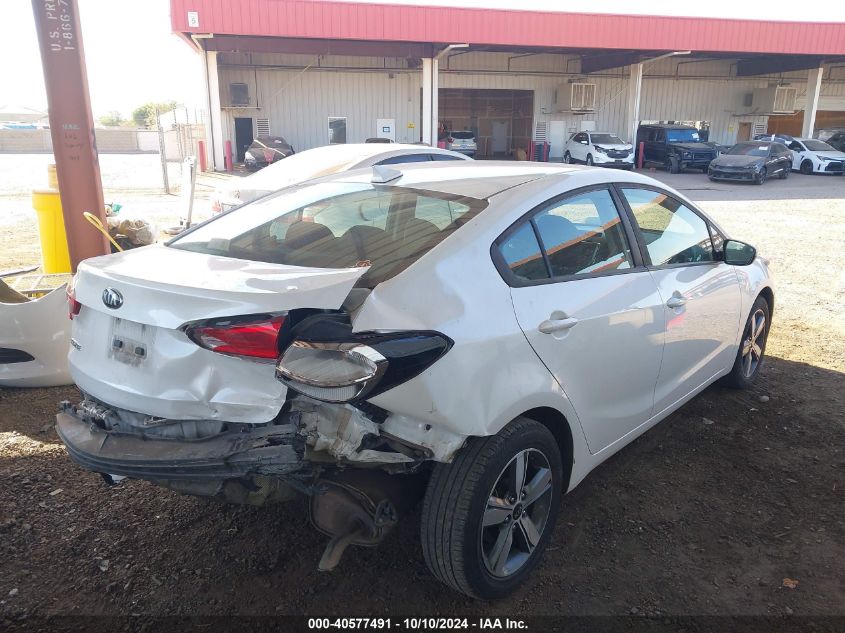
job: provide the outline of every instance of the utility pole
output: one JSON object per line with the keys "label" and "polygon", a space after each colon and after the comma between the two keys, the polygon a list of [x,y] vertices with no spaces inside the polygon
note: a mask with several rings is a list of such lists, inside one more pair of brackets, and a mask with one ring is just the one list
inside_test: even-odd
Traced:
{"label": "utility pole", "polygon": [[32,0],[47,95],[52,142],[71,264],[74,272],[82,259],[110,253],[108,241],[85,220],[83,212],[90,212],[106,224],[101,178],[94,133],[77,0]]}

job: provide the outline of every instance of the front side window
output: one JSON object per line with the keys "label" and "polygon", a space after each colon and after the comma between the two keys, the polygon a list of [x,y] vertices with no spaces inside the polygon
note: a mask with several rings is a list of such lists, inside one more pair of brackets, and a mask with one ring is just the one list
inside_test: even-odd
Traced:
{"label": "front side window", "polygon": [[332,182],[290,188],[224,214],[168,243],[170,247],[219,256],[302,267],[329,268],[370,267],[358,283],[362,286],[371,287],[399,273],[461,227],[461,220],[473,217],[488,205],[486,200],[384,185]]}
{"label": "front side window", "polygon": [[527,280],[567,277],[630,269],[634,264],[620,216],[608,190],[602,189],[586,192],[551,204],[528,219],[499,246],[502,257],[515,276]]}
{"label": "front side window", "polygon": [[656,266],[687,263],[710,262],[715,260],[714,249],[707,223],[703,218],[677,200],[661,192],[638,188],[622,188],[623,193],[628,202],[644,240],[652,264]]}

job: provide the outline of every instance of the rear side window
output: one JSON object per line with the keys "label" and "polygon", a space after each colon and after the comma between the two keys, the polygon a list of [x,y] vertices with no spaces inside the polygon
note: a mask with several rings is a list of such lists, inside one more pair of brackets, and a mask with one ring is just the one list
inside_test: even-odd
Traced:
{"label": "rear side window", "polygon": [[520,279],[529,280],[548,279],[549,275],[544,259],[531,222],[525,222],[505,241],[500,246],[500,251],[506,264],[513,274]]}
{"label": "rear side window", "polygon": [[597,189],[554,204],[533,217],[547,255],[552,277],[560,277],[629,268],[633,265],[631,255],[620,217],[609,191]]}
{"label": "rear side window", "polygon": [[171,241],[168,245],[174,248],[233,258],[304,267],[329,268],[370,267],[357,285],[371,287],[399,273],[457,230],[487,206],[486,200],[406,188],[372,184],[332,182],[290,188],[222,215]]}
{"label": "rear side window", "polygon": [[378,162],[377,165],[384,165],[419,162],[426,162],[430,160],[430,155],[426,153],[420,153],[418,154],[404,154],[388,158]]}
{"label": "rear side window", "polygon": [[676,199],[661,192],[639,188],[622,188],[623,193],[629,204],[646,246],[651,261],[654,266],[703,262],[715,261],[714,249],[707,223],[702,217]]}
{"label": "rear side window", "polygon": [[633,266],[631,251],[619,213],[609,191],[602,189],[579,194],[550,204],[535,214],[500,244],[499,249],[503,260],[514,275],[523,280],[562,278],[628,269]]}

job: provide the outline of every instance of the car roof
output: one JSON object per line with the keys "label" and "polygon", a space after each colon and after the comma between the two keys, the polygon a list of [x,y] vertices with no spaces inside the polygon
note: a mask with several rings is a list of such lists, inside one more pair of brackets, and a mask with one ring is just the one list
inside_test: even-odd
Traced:
{"label": "car roof", "polygon": [[[615,172],[611,174],[609,170],[556,163],[548,163],[521,161],[454,161],[389,165],[390,169],[400,173],[400,177],[385,184],[452,195],[486,199],[531,182],[561,177],[573,179],[572,188],[603,182],[623,181],[649,183],[654,181],[638,174]],[[324,177],[321,181],[350,182],[371,182],[373,175],[373,168],[363,168]]]}
{"label": "car roof", "polygon": [[638,127],[664,128],[662,129],[689,129],[699,131],[695,127],[687,125],[679,124],[642,124]]}

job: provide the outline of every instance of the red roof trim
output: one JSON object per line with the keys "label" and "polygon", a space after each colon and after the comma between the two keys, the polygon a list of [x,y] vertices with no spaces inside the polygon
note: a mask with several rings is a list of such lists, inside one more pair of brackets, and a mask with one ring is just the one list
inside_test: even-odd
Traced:
{"label": "red roof trim", "polygon": [[[616,15],[356,3],[319,0],[171,0],[171,21],[174,32],[351,40],[450,43],[466,43],[484,45],[603,49],[668,50],[845,56],[845,23],[793,22],[679,17]],[[188,27],[188,11],[198,13],[199,27]]]}

